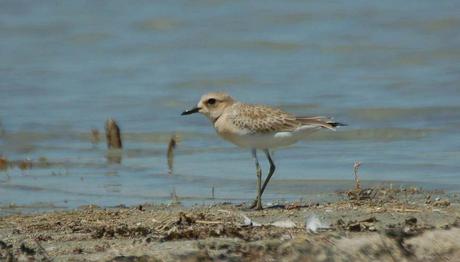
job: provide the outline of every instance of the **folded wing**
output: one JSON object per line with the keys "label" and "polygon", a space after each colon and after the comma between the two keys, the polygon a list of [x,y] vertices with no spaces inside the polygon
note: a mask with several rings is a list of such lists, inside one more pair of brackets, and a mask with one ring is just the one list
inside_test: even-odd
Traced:
{"label": "folded wing", "polygon": [[240,104],[235,115],[232,119],[233,124],[239,127],[247,130],[252,133],[262,133],[279,132],[294,131],[300,128],[306,127],[317,128],[325,128],[335,130],[335,127],[344,125],[333,121],[331,118],[323,117],[297,117],[291,114],[275,108],[259,105]]}
{"label": "folded wing", "polygon": [[306,126],[310,125],[312,126],[316,126],[333,130],[338,126],[346,126],[346,125],[342,123],[336,122],[331,118],[326,117],[322,116],[319,116],[315,117],[296,117],[296,120],[300,122],[302,126]]}

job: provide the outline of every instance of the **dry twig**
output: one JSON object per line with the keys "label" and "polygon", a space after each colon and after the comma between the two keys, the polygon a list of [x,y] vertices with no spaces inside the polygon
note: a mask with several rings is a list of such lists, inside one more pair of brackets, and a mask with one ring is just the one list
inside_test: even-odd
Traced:
{"label": "dry twig", "polygon": [[177,144],[175,135],[172,135],[168,145],[167,154],[168,170],[168,174],[171,175],[173,174],[174,153],[174,150]]}

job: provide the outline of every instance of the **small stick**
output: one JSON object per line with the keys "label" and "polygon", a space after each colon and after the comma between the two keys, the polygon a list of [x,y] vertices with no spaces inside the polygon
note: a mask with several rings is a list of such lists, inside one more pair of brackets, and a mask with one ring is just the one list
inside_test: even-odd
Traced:
{"label": "small stick", "polygon": [[407,198],[407,189],[405,188],[403,189],[404,193],[404,202],[402,210],[403,208],[403,212],[404,212],[406,211],[407,201],[408,203]]}
{"label": "small stick", "polygon": [[358,173],[359,169],[361,165],[361,162],[359,161],[355,161],[353,168],[354,168],[355,187],[356,190],[360,190],[361,189]]}
{"label": "small stick", "polygon": [[37,239],[34,239],[35,242],[39,248],[42,252],[46,259],[46,261],[52,261],[48,253],[47,252],[40,243]]}
{"label": "small stick", "polygon": [[177,143],[176,140],[176,136],[174,135],[172,135],[169,142],[168,147],[167,154],[168,170],[168,174],[171,175],[173,174],[174,153],[174,149],[175,149]]}
{"label": "small stick", "polygon": [[106,135],[107,145],[109,149],[113,148],[118,149],[122,148],[122,144],[120,128],[119,127],[115,120],[109,118],[106,123],[105,128]]}
{"label": "small stick", "polygon": [[402,208],[395,208],[391,209],[391,211],[400,212],[422,212],[421,210],[413,209],[408,209],[404,207]]}
{"label": "small stick", "polygon": [[225,222],[219,221],[210,221],[200,220],[196,220],[195,223],[204,224],[222,224]]}
{"label": "small stick", "polygon": [[212,187],[212,198],[214,201],[215,197],[215,189],[213,185]]}
{"label": "small stick", "polygon": [[173,187],[171,195],[172,204],[180,204],[179,198],[176,192],[176,191],[175,187]]}

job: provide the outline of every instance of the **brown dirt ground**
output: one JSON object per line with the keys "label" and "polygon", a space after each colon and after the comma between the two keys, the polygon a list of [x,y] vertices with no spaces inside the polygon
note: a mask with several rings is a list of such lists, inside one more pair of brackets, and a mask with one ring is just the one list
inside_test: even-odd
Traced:
{"label": "brown dirt ground", "polygon": [[[12,215],[0,218],[0,260],[13,261],[19,260],[80,261],[209,261],[213,260],[226,261],[365,261],[373,260],[384,261],[436,261],[445,260],[454,261],[460,258],[460,206],[457,195],[449,195],[438,192],[425,192],[415,188],[404,191],[379,188],[374,190],[370,198],[355,200],[346,199],[333,203],[294,203],[269,207],[262,211],[246,210],[243,205],[220,204],[209,206],[184,207],[176,205],[148,205],[126,208],[81,207],[77,210],[28,215]],[[320,225],[316,232],[311,231],[311,226],[316,219]],[[435,194],[441,199],[432,199]],[[357,195],[350,193],[351,198]]]}

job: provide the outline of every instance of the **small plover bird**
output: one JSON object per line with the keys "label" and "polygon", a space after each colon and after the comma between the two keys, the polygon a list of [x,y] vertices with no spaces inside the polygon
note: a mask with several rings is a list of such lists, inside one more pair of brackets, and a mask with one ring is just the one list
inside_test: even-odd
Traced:
{"label": "small plover bird", "polygon": [[[331,118],[319,116],[313,117],[298,117],[279,109],[261,105],[255,105],[242,103],[235,100],[229,95],[225,93],[209,93],[202,96],[196,107],[192,109],[184,111],[181,115],[187,115],[195,113],[200,113],[206,116],[212,123],[218,134],[224,139],[240,147],[251,149],[252,155],[255,161],[257,178],[257,196],[250,208],[262,209],[262,195],[270,179],[275,171],[275,165],[270,154],[270,150],[280,147],[291,145],[304,138],[316,130],[323,129],[335,130],[336,126],[343,126],[345,125],[334,121]],[[263,150],[269,162],[270,166],[269,172],[263,184],[262,183],[262,173],[257,156],[257,150]]]}

